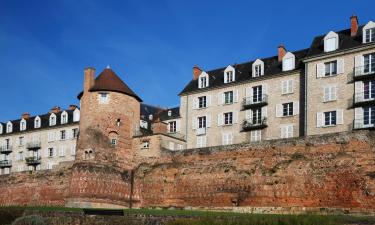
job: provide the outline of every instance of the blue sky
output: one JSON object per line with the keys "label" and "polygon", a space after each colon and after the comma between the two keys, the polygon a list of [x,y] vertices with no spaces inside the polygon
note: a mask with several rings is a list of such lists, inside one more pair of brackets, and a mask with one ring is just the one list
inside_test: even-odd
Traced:
{"label": "blue sky", "polygon": [[99,74],[108,64],[146,103],[168,107],[179,105],[178,94],[192,77],[192,67],[196,64],[207,70],[252,60],[256,58],[275,55],[277,46],[283,42],[288,50],[296,50],[308,47],[315,36],[331,31],[349,28],[349,17],[353,14],[358,15],[361,24],[374,19],[375,0],[367,0],[323,1],[319,0],[309,1],[252,1],[201,1],[191,0],[125,1],[63,0],[59,1],[41,0],[0,0],[0,122],[19,118],[23,112],[29,112],[33,115],[45,113],[55,104],[65,108],[70,104],[78,104],[76,96],[82,89],[83,69],[88,66],[94,66]]}

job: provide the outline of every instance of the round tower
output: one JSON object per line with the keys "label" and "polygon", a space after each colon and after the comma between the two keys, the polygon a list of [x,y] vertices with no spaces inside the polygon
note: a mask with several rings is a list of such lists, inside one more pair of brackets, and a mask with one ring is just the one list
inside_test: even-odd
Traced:
{"label": "round tower", "polygon": [[95,69],[90,67],[84,70],[84,90],[79,96],[81,108],[80,131],[77,146],[77,151],[76,160],[93,162],[103,164],[107,164],[125,169],[131,169],[133,165],[132,161],[133,155],[132,138],[139,125],[140,117],[140,104],[141,100],[116,74],[113,70],[108,67],[105,69],[95,79]]}

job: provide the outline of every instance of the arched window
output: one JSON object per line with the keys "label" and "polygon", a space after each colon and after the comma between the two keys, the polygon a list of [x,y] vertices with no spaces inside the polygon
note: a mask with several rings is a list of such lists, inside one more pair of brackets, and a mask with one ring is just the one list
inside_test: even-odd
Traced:
{"label": "arched window", "polygon": [[51,126],[55,126],[56,124],[56,116],[53,112],[50,116],[49,121],[49,125]]}
{"label": "arched window", "polygon": [[108,136],[109,136],[111,146],[114,147],[118,145],[118,133],[114,131],[110,131]]}
{"label": "arched window", "polygon": [[262,60],[258,59],[252,64],[252,77],[258,77],[264,75],[264,62]]}
{"label": "arched window", "polygon": [[6,129],[6,133],[11,133],[13,130],[13,124],[9,121],[7,124]]}
{"label": "arched window", "polygon": [[39,116],[37,116],[34,121],[34,128],[40,128],[41,126],[41,120]]}
{"label": "arched window", "polygon": [[205,88],[209,86],[209,77],[207,73],[203,71],[199,76],[198,79],[198,88]]}
{"label": "arched window", "polygon": [[233,68],[230,64],[224,71],[224,83],[230,83],[235,81],[235,71],[234,66]]}
{"label": "arched window", "polygon": [[290,53],[292,52],[287,52],[283,58],[282,61],[282,70],[285,71],[289,71],[295,69],[295,58],[294,54]]}
{"label": "arched window", "polygon": [[324,52],[328,52],[333,51],[337,49],[338,49],[339,38],[338,34],[332,31],[330,31],[324,38]]}
{"label": "arched window", "polygon": [[26,120],[24,119],[23,118],[20,122],[20,131],[22,131],[26,130]]}
{"label": "arched window", "polygon": [[65,110],[61,115],[61,124],[65,124],[68,123],[68,114]]}
{"label": "arched window", "polygon": [[73,113],[73,122],[77,122],[80,121],[80,110],[77,108],[76,108]]}

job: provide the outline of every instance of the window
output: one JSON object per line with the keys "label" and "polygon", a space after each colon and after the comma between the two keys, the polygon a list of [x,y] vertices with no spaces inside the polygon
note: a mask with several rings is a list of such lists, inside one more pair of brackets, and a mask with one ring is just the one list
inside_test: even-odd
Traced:
{"label": "window", "polygon": [[36,117],[34,121],[34,128],[40,128],[41,126],[41,119],[38,117]]}
{"label": "window", "polygon": [[364,107],[363,110],[364,115],[363,113],[364,118],[363,118],[364,120],[363,121],[364,125],[374,125],[375,123],[375,107],[373,106],[369,107]]}
{"label": "window", "polygon": [[235,69],[231,66],[229,65],[224,71],[224,83],[230,83],[235,81]]}
{"label": "window", "polygon": [[294,92],[294,86],[293,88],[294,81],[292,80],[285,80],[283,81],[282,82],[282,94],[290,94]]}
{"label": "window", "polygon": [[68,115],[66,111],[64,111],[61,115],[61,124],[65,124],[68,123]]}
{"label": "window", "polygon": [[206,136],[197,136],[197,143],[196,147],[199,148],[206,147],[206,145],[207,143],[206,144],[207,139],[206,141]]}
{"label": "window", "polygon": [[50,162],[48,163],[47,164],[47,170],[52,170],[54,164]]}
{"label": "window", "polygon": [[4,133],[3,132],[3,126],[0,122],[0,134]]}
{"label": "window", "polygon": [[263,75],[264,73],[264,62],[259,59],[257,59],[252,65],[252,77],[258,77]]}
{"label": "window", "polygon": [[177,128],[176,125],[177,125],[176,121],[172,121],[168,123],[168,129],[170,133],[176,133]]}
{"label": "window", "polygon": [[66,131],[65,130],[61,130],[60,133],[60,138],[61,140],[65,140],[66,138]]}
{"label": "window", "polygon": [[363,56],[364,60],[364,73],[374,73],[375,71],[375,53],[371,53],[373,54],[367,54]]}
{"label": "window", "polygon": [[11,133],[12,131],[12,129],[13,127],[11,122],[8,122],[7,125],[6,129],[6,133]]}
{"label": "window", "polygon": [[21,120],[20,125],[20,131],[22,131],[26,130],[26,122],[23,118],[23,120]]}
{"label": "window", "polygon": [[203,117],[198,117],[198,128],[206,128],[206,116],[201,116]]}
{"label": "window", "polygon": [[281,128],[281,138],[289,138],[293,137],[293,125],[282,125]]}
{"label": "window", "polygon": [[76,108],[73,113],[73,122],[78,122],[80,119],[80,110],[77,108]]}
{"label": "window", "polygon": [[60,151],[59,154],[60,152],[59,156],[61,157],[65,157],[65,146],[61,146],[60,149]]}
{"label": "window", "polygon": [[201,82],[200,88],[205,88],[206,86],[206,79],[208,78],[204,77],[201,77],[200,80],[200,84]]}
{"label": "window", "polygon": [[49,123],[50,126],[55,126],[56,124],[56,115],[55,114],[51,114],[50,116]]}
{"label": "window", "polygon": [[149,149],[149,141],[143,141],[142,144],[141,148],[144,149]]}
{"label": "window", "polygon": [[222,136],[222,144],[224,145],[228,145],[233,144],[233,134],[231,133],[224,133]]}
{"label": "window", "polygon": [[117,144],[117,139],[111,139],[111,144],[112,146],[116,146]]}
{"label": "window", "polygon": [[51,131],[51,132],[48,133],[48,142],[51,142],[55,140],[55,133]]}
{"label": "window", "polygon": [[335,86],[328,86],[330,87],[325,87],[324,90],[324,102],[335,101],[337,98],[337,87]]}
{"label": "window", "polygon": [[233,103],[233,91],[227,91],[229,92],[224,92],[224,102],[225,104],[229,104]]}
{"label": "window", "polygon": [[168,110],[168,116],[171,117],[172,115],[172,111],[170,110]]}
{"label": "window", "polygon": [[250,141],[252,142],[256,142],[261,141],[261,130],[253,130],[255,131],[251,131],[250,134]]}
{"label": "window", "polygon": [[257,86],[253,87],[253,101],[254,103],[261,102],[262,102],[262,86],[260,85],[261,86]]}
{"label": "window", "polygon": [[18,152],[17,157],[18,162],[19,161],[23,161],[24,160],[23,156],[23,152],[21,151],[22,152]]}
{"label": "window", "polygon": [[365,43],[374,42],[375,40],[375,28],[370,28],[372,29],[366,29],[365,32]]}
{"label": "window", "polygon": [[374,99],[375,97],[375,81],[366,81],[364,82],[363,83],[364,92],[363,94],[365,95],[363,96],[365,100]]}
{"label": "window", "polygon": [[207,106],[207,102],[206,98],[207,100],[206,96],[200,96],[202,97],[198,97],[198,107],[201,108],[206,108]]}
{"label": "window", "polygon": [[252,123],[253,124],[261,124],[262,122],[262,115],[261,111],[262,112],[261,108],[256,108],[258,109],[254,109],[253,108],[251,117]]}
{"label": "window", "polygon": [[54,149],[52,148],[48,148],[48,157],[54,157]]}
{"label": "window", "polygon": [[295,57],[292,53],[288,52],[287,52],[283,58],[282,61],[282,70],[285,71],[289,71],[295,69]]}
{"label": "window", "polygon": [[149,116],[149,120],[152,121],[153,119],[153,115],[151,113]]}
{"label": "window", "polygon": [[19,144],[18,142],[19,146],[23,146],[24,144],[24,137],[19,137]]}
{"label": "window", "polygon": [[324,125],[327,126],[331,126],[336,125],[336,111],[331,111],[329,112],[324,112]]}
{"label": "window", "polygon": [[78,136],[78,128],[73,128],[75,129],[72,129],[73,138],[77,138]]}
{"label": "window", "polygon": [[103,93],[99,93],[99,103],[102,104],[107,104],[109,100],[109,95],[108,93],[102,92]]}
{"label": "window", "polygon": [[331,51],[337,50],[336,49],[336,38],[334,37],[332,38],[330,38],[326,40],[325,44],[326,46],[325,45],[326,52]]}
{"label": "window", "polygon": [[329,76],[336,75],[337,73],[337,61],[331,61],[333,62],[328,62],[324,64],[325,68],[325,76]]}
{"label": "window", "polygon": [[227,112],[229,113],[224,113],[224,123],[225,125],[229,125],[233,124],[233,112]]}
{"label": "window", "polygon": [[5,145],[6,149],[10,149],[10,139],[5,139]]}
{"label": "window", "polygon": [[198,88],[205,88],[209,86],[209,78],[207,73],[203,72],[202,72],[198,79]]}
{"label": "window", "polygon": [[261,65],[255,65],[254,68],[254,77],[258,77],[261,76]]}
{"label": "window", "polygon": [[292,116],[293,114],[293,102],[288,102],[290,103],[286,103],[282,104],[283,112],[283,116]]}

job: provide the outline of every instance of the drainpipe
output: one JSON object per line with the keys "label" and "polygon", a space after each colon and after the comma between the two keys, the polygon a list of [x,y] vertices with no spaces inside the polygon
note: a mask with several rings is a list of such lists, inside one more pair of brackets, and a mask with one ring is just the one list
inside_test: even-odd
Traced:
{"label": "drainpipe", "polygon": [[186,118],[185,122],[186,120],[185,125],[185,132],[186,144],[186,148],[189,148],[187,147],[188,141],[188,118],[189,102],[189,95],[186,95],[187,100],[186,101],[186,113],[185,118]]}
{"label": "drainpipe", "polygon": [[305,88],[304,93],[305,98],[304,109],[304,115],[305,113],[304,118],[305,116],[304,121],[305,119],[304,126],[304,136],[307,136],[307,127],[308,125],[307,120],[308,122],[307,117],[308,117],[307,114],[307,110],[308,100],[307,96],[308,80],[308,63],[305,63],[305,85],[304,90]]}

